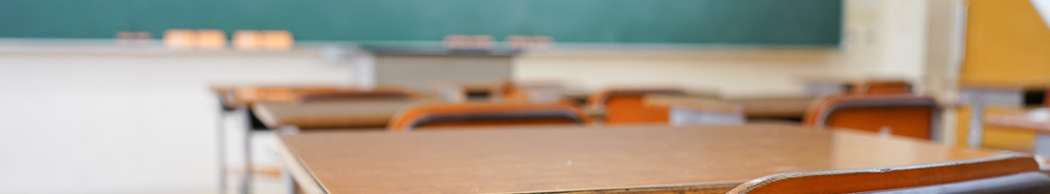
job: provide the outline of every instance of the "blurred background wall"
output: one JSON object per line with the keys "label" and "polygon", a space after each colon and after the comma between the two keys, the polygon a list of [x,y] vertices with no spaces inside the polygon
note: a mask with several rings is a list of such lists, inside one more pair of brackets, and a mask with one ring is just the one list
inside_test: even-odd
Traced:
{"label": "blurred background wall", "polygon": [[9,193],[211,193],[215,191],[216,173],[216,126],[219,108],[218,99],[207,89],[211,83],[301,83],[346,84],[350,73],[347,65],[326,61],[316,52],[296,52],[279,54],[230,52],[204,53],[174,52],[163,50],[132,51],[89,43],[79,46],[64,43],[60,46],[5,41],[0,46],[0,85],[4,93],[0,97],[0,122],[6,135],[0,137],[0,170],[9,175],[0,177],[0,192]]}
{"label": "blurred background wall", "polygon": [[[218,119],[218,103],[208,88],[212,84],[262,83],[355,84],[362,74],[351,66],[352,60],[331,60],[323,55],[325,46],[305,44],[285,53],[220,51],[212,52],[172,51],[161,48],[131,49],[114,46],[111,41],[7,39],[0,41],[0,117],[6,135],[0,137],[0,171],[19,176],[0,176],[0,191],[14,193],[42,192],[53,193],[209,193],[215,190],[216,123]],[[575,82],[584,90],[594,90],[611,84],[632,83],[670,83],[683,85],[691,89],[716,91],[725,95],[773,93],[798,93],[806,77],[869,76],[895,76],[915,81],[918,88],[937,88],[959,77],[952,71],[959,68],[951,60],[952,40],[942,39],[953,34],[955,26],[941,22],[953,20],[956,12],[943,6],[960,2],[956,0],[847,0],[842,2],[841,42],[836,45],[765,47],[716,45],[712,46],[674,46],[651,48],[644,46],[624,46],[592,48],[588,45],[525,54],[513,60],[513,79],[538,79],[557,78]],[[18,1],[4,1],[8,11],[0,11],[0,20],[26,20],[11,11]],[[951,96],[949,90],[929,90],[939,96]],[[47,18],[33,18],[45,23]]]}

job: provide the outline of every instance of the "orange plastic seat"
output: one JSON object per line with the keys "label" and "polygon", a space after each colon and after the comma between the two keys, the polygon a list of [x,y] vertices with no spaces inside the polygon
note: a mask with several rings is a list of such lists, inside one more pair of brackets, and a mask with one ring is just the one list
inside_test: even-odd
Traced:
{"label": "orange plastic seat", "polygon": [[912,86],[909,82],[905,81],[895,80],[884,80],[880,81],[867,81],[857,84],[856,85],[852,92],[853,94],[864,95],[871,95],[894,94],[912,94]]}
{"label": "orange plastic seat", "polygon": [[395,115],[387,129],[394,131],[401,131],[431,129],[462,129],[472,127],[505,126],[567,125],[583,125],[589,123],[588,119],[579,108],[569,103],[562,102],[541,104],[522,102],[474,102],[472,103],[450,104],[425,104],[408,108]]}
{"label": "orange plastic seat", "polygon": [[897,135],[925,139],[932,139],[936,128],[938,109],[937,103],[930,97],[906,95],[837,95],[825,97],[808,109],[805,119],[805,124],[810,127],[821,128],[846,128],[877,132],[888,129],[892,134]]}
{"label": "orange plastic seat", "polygon": [[734,194],[757,193],[904,193],[1050,193],[1050,179],[1039,170],[1039,164],[1029,155],[1005,155],[987,158],[922,165],[881,168],[801,172],[784,173],[771,175],[752,180],[736,187],[727,193]]}
{"label": "orange plastic seat", "polygon": [[654,94],[677,96],[684,96],[685,92],[679,89],[660,89],[654,88],[652,89],[610,89],[599,92],[591,96],[588,103],[593,107],[604,107],[605,115],[604,123],[609,125],[624,124],[659,123],[666,124],[669,120],[669,107],[661,107],[647,106],[643,99],[645,95]]}

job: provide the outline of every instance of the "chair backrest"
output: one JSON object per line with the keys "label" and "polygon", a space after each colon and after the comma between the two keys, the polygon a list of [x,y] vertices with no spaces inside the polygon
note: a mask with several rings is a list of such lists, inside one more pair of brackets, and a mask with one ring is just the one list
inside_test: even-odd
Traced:
{"label": "chair backrest", "polygon": [[448,103],[434,104],[423,104],[407,108],[395,115],[388,126],[388,130],[399,131],[433,129],[461,129],[465,127],[500,126],[562,125],[581,125],[589,123],[588,119],[579,108],[567,102],[543,103],[538,104],[518,101],[510,102],[481,102],[452,104]]}
{"label": "chair backrest", "polygon": [[657,107],[647,106],[644,100],[644,95],[655,94],[677,96],[685,96],[685,92],[679,89],[659,88],[653,88],[651,89],[609,89],[601,91],[591,96],[589,100],[589,105],[593,107],[601,107],[605,113],[604,123],[609,125],[622,124],[653,123],[662,123],[666,124],[669,120],[668,107]]}
{"label": "chair backrest", "polygon": [[938,193],[1050,193],[1050,178],[1045,173],[1032,171],[1034,172],[1028,172],[1009,175],[961,182],[911,188],[869,192],[869,194],[915,194]]}
{"label": "chair backrest", "polygon": [[871,95],[894,94],[912,94],[912,84],[906,81],[896,80],[880,80],[878,81],[867,81],[859,83],[852,89],[852,94],[865,95]]}
{"label": "chair backrest", "polygon": [[846,128],[877,132],[887,130],[895,135],[926,139],[933,139],[938,119],[939,108],[936,102],[930,97],[906,95],[836,95],[825,97],[809,107],[805,118],[805,124],[810,127],[821,128]]}
{"label": "chair backrest", "polygon": [[[1046,180],[1046,175],[1041,173],[1037,162],[1031,156],[1014,154],[977,159],[922,165],[866,169],[798,172],[776,174],[763,177],[749,181],[736,187],[727,193],[739,194],[748,193],[842,193],[875,192],[892,193],[912,191],[921,191],[925,189],[950,189],[962,191],[1043,191],[1034,193],[1046,193],[1050,188],[1050,180]],[[935,190],[935,193],[945,193],[946,190]]]}

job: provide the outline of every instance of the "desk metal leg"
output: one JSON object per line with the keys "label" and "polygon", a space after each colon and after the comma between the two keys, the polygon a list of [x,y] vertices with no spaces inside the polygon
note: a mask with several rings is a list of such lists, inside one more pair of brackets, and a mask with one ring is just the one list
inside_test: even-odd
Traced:
{"label": "desk metal leg", "polygon": [[244,128],[243,130],[244,134],[244,154],[243,152],[244,160],[244,168],[242,180],[240,188],[242,194],[246,194],[251,193],[250,191],[252,175],[253,168],[252,168],[251,145],[251,135],[252,131],[251,122],[251,118],[249,118],[248,110],[247,108],[243,108],[239,110],[240,116],[243,120]]}
{"label": "desk metal leg", "polygon": [[226,164],[225,141],[225,122],[224,124],[226,113],[227,112],[220,107],[220,111],[218,112],[217,141],[217,155],[219,176],[218,181],[218,189],[220,194],[225,194],[227,190],[226,186],[227,186],[226,182],[227,178],[226,173],[227,168]]}
{"label": "desk metal leg", "polygon": [[1037,133],[1034,149],[1034,154],[1045,157],[1050,156],[1050,134],[1042,133]]}
{"label": "desk metal leg", "polygon": [[285,184],[286,193],[289,194],[294,194],[298,193],[298,189],[297,185],[298,185],[288,169],[289,168],[284,168],[281,173],[281,177],[283,184]]}
{"label": "desk metal leg", "polygon": [[972,148],[980,148],[983,141],[983,128],[984,104],[981,100],[976,100],[971,104],[970,117],[968,131],[968,146]]}

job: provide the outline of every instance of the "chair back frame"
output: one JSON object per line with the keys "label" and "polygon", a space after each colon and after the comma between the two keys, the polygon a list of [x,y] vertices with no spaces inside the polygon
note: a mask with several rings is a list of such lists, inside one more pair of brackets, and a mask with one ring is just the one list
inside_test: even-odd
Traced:
{"label": "chair back frame", "polygon": [[[829,98],[840,98],[830,100],[831,102],[826,99],[815,102],[816,104],[811,107],[811,111],[807,116],[815,118],[811,120],[807,119],[807,124],[819,129],[823,129],[827,127],[827,121],[830,116],[839,110],[851,108],[897,107],[927,107],[931,109],[930,138],[935,140],[940,139],[941,135],[938,129],[940,124],[940,109],[937,103],[932,98],[919,96],[905,95],[869,96],[864,96],[848,95],[846,96],[832,96]],[[834,104],[829,105],[829,103],[838,103]]]}
{"label": "chair back frame", "polygon": [[[785,192],[808,193],[848,193],[898,189],[966,181],[1029,172],[1039,172],[1039,165],[1032,156],[1019,154],[1008,154],[1004,155],[975,159],[920,165],[880,168],[782,173],[770,175],[749,181],[734,188],[729,193],[746,193]],[[826,184],[823,186],[816,186],[812,184]]]}

